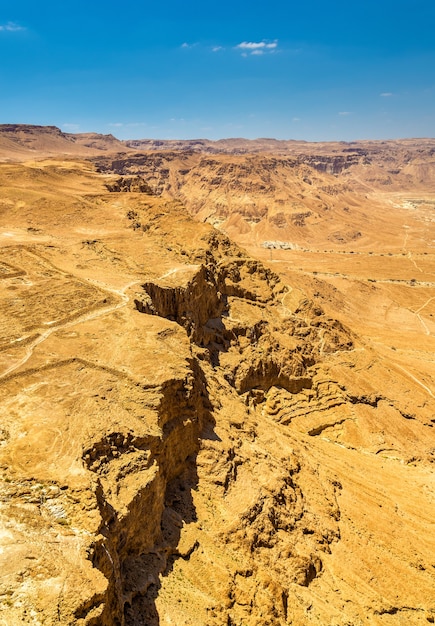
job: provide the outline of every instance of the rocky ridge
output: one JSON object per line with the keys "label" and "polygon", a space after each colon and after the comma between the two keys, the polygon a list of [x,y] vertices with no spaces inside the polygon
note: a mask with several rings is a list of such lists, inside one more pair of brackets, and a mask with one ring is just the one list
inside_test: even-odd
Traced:
{"label": "rocky ridge", "polygon": [[[101,172],[114,173],[123,176],[143,176],[156,195],[168,195],[182,202],[197,219],[208,221],[244,245],[270,241],[284,241],[306,247],[311,239],[319,244],[335,247],[347,244],[366,249],[373,245],[379,231],[388,232],[395,227],[387,215],[395,194],[406,188],[409,194],[429,196],[435,182],[434,148],[431,144],[415,146],[392,142],[386,146],[372,145],[336,149],[313,145],[302,150],[295,148],[287,153],[279,155],[268,152],[242,154],[224,153],[208,154],[191,150],[171,150],[149,151],[117,157],[101,156],[94,158]],[[401,224],[391,239],[397,248],[403,240],[403,229]],[[429,197],[420,201],[427,204],[428,211],[432,208],[432,201]],[[367,210],[370,205],[370,218]]]}

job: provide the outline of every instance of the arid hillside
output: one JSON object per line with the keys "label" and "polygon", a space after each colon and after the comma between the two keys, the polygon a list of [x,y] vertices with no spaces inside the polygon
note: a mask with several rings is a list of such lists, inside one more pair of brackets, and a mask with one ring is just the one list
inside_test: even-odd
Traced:
{"label": "arid hillside", "polygon": [[109,151],[124,151],[128,150],[124,144],[111,135],[100,135],[96,133],[87,133],[77,134],[65,133],[55,126],[35,126],[23,124],[0,124],[0,160],[13,162],[36,158],[42,158],[55,155],[68,157],[73,156],[87,156]]}
{"label": "arid hillside", "polygon": [[[415,625],[435,623],[435,369],[435,254],[432,140],[317,146],[300,143],[295,153],[267,150],[242,154],[236,140],[212,154],[176,147],[113,146],[118,140],[89,135],[70,142],[77,152],[65,154],[69,136],[52,129],[28,128],[33,146],[25,146],[22,126],[6,146],[5,127],[0,127],[4,161],[0,165],[0,625],[158,626]],[[328,151],[337,150],[341,166]]]}

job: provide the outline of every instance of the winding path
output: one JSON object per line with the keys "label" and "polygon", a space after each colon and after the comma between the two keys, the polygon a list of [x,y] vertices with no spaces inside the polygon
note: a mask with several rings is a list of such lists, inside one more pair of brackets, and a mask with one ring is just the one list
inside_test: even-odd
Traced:
{"label": "winding path", "polygon": [[424,389],[425,389],[432,398],[435,398],[435,396],[431,389],[423,383],[406,369],[400,365],[396,363],[391,364],[402,371],[415,382]]}
{"label": "winding path", "polygon": [[144,280],[136,280],[130,282],[120,289],[114,289],[101,282],[94,279],[89,279],[83,278],[87,282],[97,286],[104,291],[112,293],[121,297],[121,301],[113,305],[95,310],[68,322],[58,324],[44,331],[34,340],[28,346],[25,355],[3,372],[0,376],[0,380],[5,378],[18,369],[28,361],[32,355],[36,347],[47,339],[52,333],[61,329],[69,328],[81,323],[104,316],[118,309],[125,307],[129,301],[129,297],[126,294],[127,289],[136,284],[140,284]]}

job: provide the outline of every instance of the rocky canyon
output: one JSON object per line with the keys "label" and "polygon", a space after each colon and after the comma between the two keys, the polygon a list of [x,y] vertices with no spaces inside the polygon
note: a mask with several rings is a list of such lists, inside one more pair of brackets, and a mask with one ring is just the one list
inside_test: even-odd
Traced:
{"label": "rocky canyon", "polygon": [[319,143],[268,140],[120,141],[110,135],[64,133],[56,127],[2,125],[0,133],[0,625],[156,626],[421,625],[435,622],[435,139]]}

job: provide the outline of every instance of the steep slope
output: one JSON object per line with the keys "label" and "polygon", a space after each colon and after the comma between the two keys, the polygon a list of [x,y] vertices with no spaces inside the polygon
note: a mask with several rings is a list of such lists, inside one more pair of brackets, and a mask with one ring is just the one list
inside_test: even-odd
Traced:
{"label": "steep slope", "polygon": [[1,542],[0,617],[8,624],[158,625],[163,623],[216,625],[355,624],[419,624],[435,621],[434,589],[435,581],[433,394],[407,376],[294,286],[251,257],[208,224],[194,222],[180,202],[152,196],[153,180],[100,175],[88,162],[48,161],[0,167],[2,191],[1,346]]}
{"label": "steep slope", "polygon": [[54,155],[73,156],[86,156],[93,155],[103,152],[128,151],[124,144],[111,135],[102,135],[95,133],[87,133],[77,134],[65,133],[55,126],[38,126],[23,124],[0,124],[0,161],[21,161],[33,158],[43,158]]}

